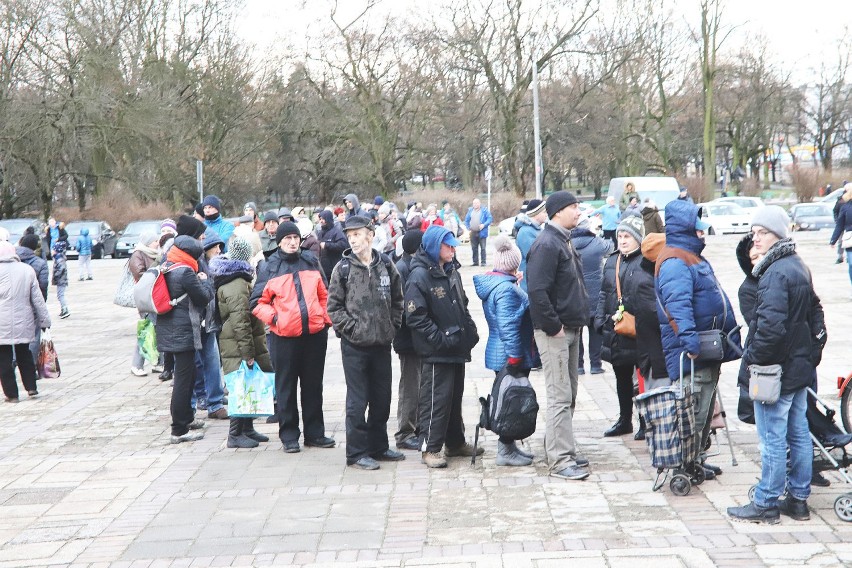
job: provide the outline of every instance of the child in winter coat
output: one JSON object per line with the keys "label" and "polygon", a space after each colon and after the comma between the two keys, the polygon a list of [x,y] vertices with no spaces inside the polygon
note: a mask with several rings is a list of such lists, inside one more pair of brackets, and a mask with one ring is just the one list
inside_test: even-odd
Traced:
{"label": "child in winter coat", "polygon": [[70,312],[67,305],[65,295],[68,285],[67,263],[66,252],[68,247],[67,234],[62,230],[58,239],[52,244],[53,266],[52,284],[56,287],[57,295],[61,308],[59,317],[63,319],[70,316]]}
{"label": "child in winter coat", "polygon": [[92,239],[89,235],[89,228],[83,228],[77,240],[76,246],[79,256],[79,280],[93,280],[91,265],[93,243]]}

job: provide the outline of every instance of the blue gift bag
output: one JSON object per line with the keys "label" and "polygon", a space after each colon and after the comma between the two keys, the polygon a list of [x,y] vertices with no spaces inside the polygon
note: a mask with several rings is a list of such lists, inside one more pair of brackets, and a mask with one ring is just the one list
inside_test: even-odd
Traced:
{"label": "blue gift bag", "polygon": [[257,364],[250,368],[244,360],[236,371],[226,374],[224,378],[229,392],[227,409],[230,417],[254,418],[274,415],[274,373],[264,373]]}

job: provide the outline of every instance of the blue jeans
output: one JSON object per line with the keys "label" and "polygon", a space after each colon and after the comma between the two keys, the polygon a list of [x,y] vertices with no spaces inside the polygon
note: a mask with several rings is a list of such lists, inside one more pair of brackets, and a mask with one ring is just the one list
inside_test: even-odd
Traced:
{"label": "blue jeans", "polygon": [[[806,415],[807,403],[807,395],[805,387],[792,393],[782,394],[775,404],[754,403],[756,425],[758,433],[762,464],[761,478],[756,488],[754,502],[761,507],[774,507],[786,488],[789,495],[797,499],[804,500],[809,497],[812,472],[813,448],[809,433]],[[788,474],[786,457],[788,445],[790,449],[790,469]]]}
{"label": "blue jeans", "polygon": [[206,398],[208,412],[213,412],[223,407],[224,390],[217,337],[215,333],[206,333],[202,331],[201,336],[202,350],[196,352],[195,357],[196,373],[194,390],[191,403],[194,409],[196,405],[196,399],[201,398]]}
{"label": "blue jeans", "polygon": [[846,252],[846,256],[848,271],[849,273],[850,283],[852,283],[852,249],[847,249]]}

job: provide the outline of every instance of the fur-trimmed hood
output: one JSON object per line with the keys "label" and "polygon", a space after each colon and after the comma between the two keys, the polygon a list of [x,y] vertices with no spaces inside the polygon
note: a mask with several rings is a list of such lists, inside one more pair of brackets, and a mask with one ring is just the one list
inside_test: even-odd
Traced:
{"label": "fur-trimmed hood", "polygon": [[762,259],[757,263],[752,271],[752,275],[757,278],[761,277],[773,262],[796,253],[796,246],[794,241],[789,237],[780,240],[773,244]]}
{"label": "fur-trimmed hood", "polygon": [[254,277],[254,271],[251,265],[246,261],[230,259],[223,255],[215,256],[210,262],[209,267],[210,273],[213,277],[214,285],[217,289],[239,277],[251,283]]}

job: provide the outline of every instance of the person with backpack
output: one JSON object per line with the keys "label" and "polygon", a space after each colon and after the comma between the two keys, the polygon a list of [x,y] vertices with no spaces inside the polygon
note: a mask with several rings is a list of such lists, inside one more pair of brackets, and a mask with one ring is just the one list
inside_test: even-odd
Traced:
{"label": "person with backpack", "polygon": [[[128,269],[134,282],[138,282],[142,275],[150,268],[159,262],[160,256],[159,238],[154,232],[141,234],[127,264]],[[139,346],[139,342],[135,340],[131,366],[131,374],[138,376],[147,376],[148,372],[144,369],[145,361]],[[139,313],[140,319],[157,319],[148,314]]]}
{"label": "person with backpack", "polygon": [[204,272],[199,272],[199,258],[204,254],[201,242],[187,235],[181,235],[176,237],[167,254],[163,273],[170,297],[173,301],[180,299],[170,310],[157,316],[156,331],[158,351],[174,354],[175,362],[174,376],[170,410],[172,421],[170,442],[174,444],[195,441],[203,438],[203,422],[194,420],[194,413],[191,403],[193,388],[195,381],[195,353],[202,348],[201,335],[201,319],[208,304],[214,297],[214,288]]}
{"label": "person with backpack", "polygon": [[[501,235],[494,238],[493,270],[473,277],[475,290],[482,303],[489,331],[485,352],[485,366],[497,375],[505,369],[512,376],[528,376],[531,369],[540,365],[537,355],[534,351],[533,330],[529,312],[529,298],[518,284],[522,277],[518,271],[521,260],[521,252],[508,236]],[[534,456],[518,447],[515,439],[499,436],[496,462],[497,466],[526,466],[532,463]],[[492,398],[491,404],[498,404]]]}
{"label": "person with backpack", "polygon": [[372,245],[374,227],[368,218],[356,215],[347,219],[344,227],[350,246],[332,273],[329,285],[328,312],[335,330],[341,338],[341,351],[346,387],[346,465],[367,470],[379,469],[379,461],[399,461],[405,459],[405,455],[388,447],[387,423],[390,413],[392,377],[391,356],[391,344],[402,320],[403,296],[400,275],[388,256],[373,250]]}

